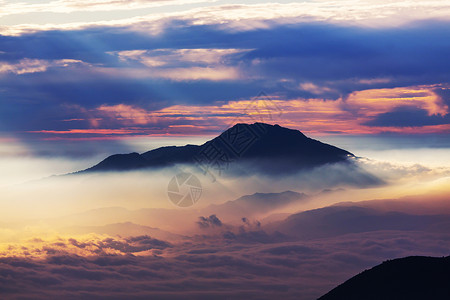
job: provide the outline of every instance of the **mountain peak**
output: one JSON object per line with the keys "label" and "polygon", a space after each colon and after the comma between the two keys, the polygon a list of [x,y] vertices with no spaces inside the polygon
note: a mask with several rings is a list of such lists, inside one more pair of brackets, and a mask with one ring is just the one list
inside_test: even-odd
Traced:
{"label": "mountain peak", "polygon": [[223,134],[229,131],[242,130],[251,130],[255,132],[266,133],[271,133],[278,132],[276,133],[289,132],[294,132],[298,135],[300,135],[304,137],[306,137],[303,133],[298,130],[283,127],[277,124],[271,125],[273,124],[264,123],[260,122],[256,122],[252,124],[242,123],[237,123],[223,132],[222,134]]}
{"label": "mountain peak", "polygon": [[307,137],[298,130],[288,128],[264,123],[254,123],[252,124],[238,123],[224,132],[218,137],[204,144],[216,144],[216,146],[231,149],[224,153],[235,152],[233,154],[241,158],[258,159],[274,159],[278,161],[283,161],[288,160],[292,163],[299,163],[299,165],[308,165],[310,166],[345,160],[349,156],[354,156],[349,152]]}
{"label": "mountain peak", "polygon": [[190,164],[205,165],[209,167],[217,166],[219,162],[236,167],[246,163],[250,172],[284,173],[331,163],[342,162],[348,162],[348,158],[354,155],[349,152],[331,145],[325,144],[306,136],[298,130],[283,127],[277,124],[273,125],[257,122],[252,124],[238,123],[224,131],[218,136],[202,145],[168,146],[155,149],[141,154],[135,153],[113,155],[85,171],[113,171],[130,170],[144,168],[153,168],[168,167],[177,164]]}

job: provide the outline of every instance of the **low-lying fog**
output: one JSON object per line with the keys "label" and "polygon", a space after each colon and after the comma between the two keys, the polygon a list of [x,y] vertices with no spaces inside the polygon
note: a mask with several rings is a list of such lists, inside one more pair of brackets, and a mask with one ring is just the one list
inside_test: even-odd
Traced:
{"label": "low-lying fog", "polygon": [[[180,210],[186,212],[237,199],[242,196],[257,193],[277,193],[289,190],[313,196],[313,200],[289,207],[290,213],[302,210],[321,207],[344,201],[359,201],[375,199],[390,199],[413,195],[432,193],[443,193],[446,189],[450,173],[449,148],[419,148],[408,143],[416,148],[407,148],[399,141],[398,147],[390,140],[386,141],[382,149],[369,149],[371,144],[366,142],[361,145],[360,138],[347,138],[343,141],[332,138],[328,138],[337,144],[341,144],[357,156],[361,157],[360,152],[375,155],[359,158],[355,162],[358,166],[379,179],[379,183],[372,182],[353,169],[349,169],[342,165],[330,165],[284,177],[261,175],[234,177],[228,176],[212,171],[213,177],[192,166],[180,166],[158,170],[125,172],[115,172],[69,176],[51,176],[65,174],[84,169],[95,164],[105,157],[110,148],[99,150],[100,155],[91,149],[93,155],[80,157],[66,156],[52,157],[40,155],[36,156],[26,150],[25,146],[12,143],[2,147],[3,156],[0,160],[0,186],[1,190],[0,215],[3,221],[11,221],[60,217],[106,207],[120,207],[130,210],[136,210],[144,208],[158,208]],[[199,178],[202,186],[202,194],[198,202],[190,208],[179,208],[169,201],[167,191],[169,180],[180,172],[191,172]],[[134,140],[118,149],[140,152],[170,143],[179,145],[191,142],[185,138],[171,140],[167,139],[157,139],[146,148],[143,140]],[[399,152],[405,153],[405,156],[392,154]],[[379,153],[387,154],[382,160]]]}

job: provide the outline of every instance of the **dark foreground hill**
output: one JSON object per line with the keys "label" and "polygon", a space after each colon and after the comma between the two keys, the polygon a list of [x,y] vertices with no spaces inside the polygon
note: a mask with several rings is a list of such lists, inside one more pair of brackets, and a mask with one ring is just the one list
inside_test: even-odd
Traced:
{"label": "dark foreground hill", "polygon": [[[123,171],[147,168],[156,168],[169,167],[178,164],[195,164],[204,169],[224,170],[234,166],[239,166],[249,172],[255,171],[260,172],[280,173],[317,167],[322,165],[340,162],[348,163],[350,157],[355,157],[352,153],[307,137],[299,131],[286,128],[276,125],[271,125],[263,123],[256,123],[252,124],[237,124],[225,131],[217,137],[200,146],[194,145],[161,147],[141,154],[136,153],[112,155],[94,166],[81,172]],[[241,167],[246,164],[245,168]]]}
{"label": "dark foreground hill", "polygon": [[350,279],[337,287],[318,299],[319,300],[422,300],[426,299],[441,300],[446,300],[450,299],[450,257],[439,258],[415,256],[403,258],[387,261]]}

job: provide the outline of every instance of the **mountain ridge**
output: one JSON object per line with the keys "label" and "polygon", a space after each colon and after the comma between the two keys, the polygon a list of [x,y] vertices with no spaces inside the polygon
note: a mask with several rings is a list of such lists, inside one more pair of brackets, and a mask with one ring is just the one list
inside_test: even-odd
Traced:
{"label": "mountain ridge", "polygon": [[430,299],[439,300],[450,299],[450,287],[447,280],[450,276],[450,256],[444,257],[435,257],[411,256],[407,257],[386,261],[381,264],[363,272],[353,277],[319,298],[317,300],[339,300],[343,299],[350,300],[362,299],[369,300],[376,300],[380,299],[393,300],[403,299],[414,300]]}
{"label": "mountain ridge", "polygon": [[426,215],[411,214],[393,211],[381,211],[376,209],[357,206],[337,206],[333,205],[299,212],[290,215],[283,220],[270,224],[265,228],[270,232],[278,231],[288,236],[304,239],[337,237],[348,234],[355,234],[365,232],[370,232],[391,230],[435,232],[448,228],[450,221],[449,216],[444,214]]}
{"label": "mountain ridge", "polygon": [[140,154],[135,152],[126,154],[115,154],[106,158],[94,166],[75,173],[114,171],[126,171],[150,168],[160,168],[173,166],[177,164],[194,164],[202,168],[226,169],[229,165],[237,166],[236,162],[247,162],[258,171],[266,171],[282,173],[286,172],[312,168],[323,165],[340,162],[349,162],[349,157],[355,157],[352,153],[334,146],[309,138],[299,131],[275,125],[271,125],[264,123],[258,123],[250,124],[238,123],[202,145],[168,146],[158,148]]}

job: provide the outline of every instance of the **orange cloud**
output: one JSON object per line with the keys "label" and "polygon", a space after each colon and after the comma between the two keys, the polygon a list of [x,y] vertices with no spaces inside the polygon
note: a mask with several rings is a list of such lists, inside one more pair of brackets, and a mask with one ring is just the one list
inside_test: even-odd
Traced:
{"label": "orange cloud", "polygon": [[[127,255],[131,254],[144,255],[151,255],[156,250],[160,255],[165,248],[172,247],[169,243],[155,239],[145,235],[136,237],[122,238],[117,236],[101,235],[92,233],[84,235],[67,236],[54,233],[54,236],[48,236],[40,238],[19,239],[14,242],[4,242],[0,243],[0,258],[7,257],[22,257],[38,259],[44,259],[54,255],[75,255],[85,257],[103,255]],[[13,233],[17,235],[24,234],[20,232],[11,231],[9,234]],[[1,235],[5,232],[0,232]]]}
{"label": "orange cloud", "polygon": [[[186,106],[178,105],[163,109],[156,113],[161,117],[177,116],[177,119],[188,120],[192,123],[205,125],[210,124],[211,128],[221,129],[236,122],[247,122],[264,121],[300,129],[305,132],[318,134],[322,133],[339,132],[350,134],[364,134],[377,133],[386,131],[412,133],[421,133],[444,132],[449,130],[449,125],[424,126],[419,128],[371,127],[362,125],[379,114],[388,112],[399,106],[410,106],[426,110],[431,115],[435,114],[446,115],[450,109],[432,90],[433,86],[414,86],[416,87],[366,90],[352,93],[345,99],[331,100],[311,99],[284,100],[276,96],[264,100],[254,99],[230,102],[224,105],[216,106]],[[264,101],[269,103],[273,106],[263,104]],[[308,88],[317,88],[312,85]]]}
{"label": "orange cloud", "polygon": [[[236,123],[241,122],[251,123],[258,122],[276,123],[285,126],[298,129],[306,133],[323,134],[335,133],[352,134],[371,134],[383,132],[414,133],[437,133],[450,132],[450,124],[409,127],[377,127],[364,125],[378,115],[392,111],[397,108],[407,106],[426,110],[430,116],[435,115],[446,116],[449,112],[449,108],[438,95],[433,92],[434,86],[415,86],[409,87],[386,89],[374,89],[354,92],[347,97],[336,100],[318,99],[303,99],[285,100],[279,96],[274,95],[238,101],[231,101],[225,104],[204,106],[182,105],[175,105],[156,111],[148,111],[144,109],[124,104],[120,104],[112,106],[103,105],[90,112],[90,119],[96,121],[95,127],[102,127],[102,120],[96,113],[113,119],[122,127],[118,129],[74,129],[62,131],[51,130],[33,131],[41,133],[70,136],[76,134],[115,136],[149,135],[153,136],[168,135],[204,135],[222,131]],[[158,125],[151,128],[142,125]],[[312,85],[308,88],[317,88]]]}
{"label": "orange cloud", "polygon": [[418,86],[413,87],[386,89],[378,89],[366,90],[352,93],[345,102],[350,106],[352,110],[356,110],[366,116],[372,116],[390,111],[391,111],[393,107],[404,106],[410,106],[423,109],[428,111],[429,115],[439,114],[440,115],[445,115],[449,112],[449,108],[444,103],[440,97],[438,96],[431,90],[432,86]]}

